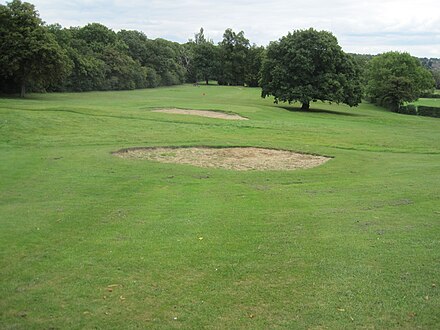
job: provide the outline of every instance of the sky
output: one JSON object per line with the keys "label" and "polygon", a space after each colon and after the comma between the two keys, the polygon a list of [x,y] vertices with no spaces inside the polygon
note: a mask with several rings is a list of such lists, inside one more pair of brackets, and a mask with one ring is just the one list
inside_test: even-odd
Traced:
{"label": "sky", "polygon": [[365,54],[376,54],[392,50],[409,52],[414,56],[440,58],[440,0],[370,0],[366,1],[350,0],[274,0],[270,1],[254,0],[143,0],[72,0],[68,1],[50,0],[27,0],[36,6],[41,18],[49,24],[58,23],[65,27],[85,25],[92,22],[98,22],[116,31],[123,29],[143,31],[149,38],[161,38],[184,43],[203,27],[206,35],[215,42],[221,41],[224,30],[231,27],[235,32],[244,31],[246,37],[253,43],[266,46],[271,41],[277,40],[290,31],[312,27],[318,30],[327,30],[335,35],[344,51]]}

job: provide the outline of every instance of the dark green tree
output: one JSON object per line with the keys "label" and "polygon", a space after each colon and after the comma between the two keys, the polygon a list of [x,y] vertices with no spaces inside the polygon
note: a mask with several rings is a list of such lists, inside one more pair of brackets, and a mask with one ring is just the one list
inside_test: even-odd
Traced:
{"label": "dark green tree", "polygon": [[37,12],[32,4],[17,0],[13,0],[5,5],[0,5],[0,76],[4,79],[12,80],[20,86],[20,95],[24,98],[26,91],[26,87],[30,84],[45,86],[52,82],[57,81],[64,77],[69,73],[71,66],[71,62],[66,53],[59,45],[54,37],[43,24]]}
{"label": "dark green tree", "polygon": [[266,59],[263,61],[261,82],[262,90],[262,97],[274,96],[276,102],[301,102],[304,110],[309,109],[311,101],[327,101],[346,104],[350,106],[357,106],[361,101],[362,92],[359,75],[359,69],[352,57],[343,52],[336,39],[330,32],[322,31],[317,31],[311,28],[307,30],[297,30],[283,37],[279,41],[270,43],[267,49]]}
{"label": "dark green tree", "polygon": [[250,45],[249,40],[245,38],[243,30],[236,34],[232,29],[226,29],[223,35],[223,39],[219,45],[219,59],[218,82],[222,85],[244,85],[246,78],[247,57],[249,52]]}
{"label": "dark green tree", "polygon": [[367,94],[371,99],[375,103],[386,106],[394,110],[401,106],[405,102],[410,102],[419,98],[422,93],[433,89],[434,85],[434,80],[431,73],[420,64],[420,61],[413,57],[409,53],[391,52],[387,52],[373,58],[369,63],[367,71]]}
{"label": "dark green tree", "polygon": [[261,78],[261,67],[265,49],[261,46],[252,45],[249,49],[247,56],[246,62],[245,79],[244,81],[247,86],[251,87],[255,87],[259,86],[259,82]]}
{"label": "dark green tree", "polygon": [[435,87],[436,89],[440,89],[440,68],[435,68],[437,69],[432,69],[431,72],[435,81]]}
{"label": "dark green tree", "polygon": [[135,60],[136,60],[144,66],[147,64],[149,55],[147,46],[148,40],[147,36],[143,33],[138,31],[130,30],[122,30],[117,33],[117,37],[122,41],[128,46],[128,54]]}
{"label": "dark green tree", "polygon": [[183,59],[182,54],[182,46],[178,43],[169,41],[164,39],[159,38],[154,40],[148,39],[146,46],[148,56],[146,56],[144,65],[148,68],[150,73],[156,74],[158,80],[156,84],[164,86],[175,85],[180,84],[185,81],[186,69],[182,62]]}
{"label": "dark green tree", "polygon": [[154,88],[161,84],[161,78],[158,73],[159,69],[162,72],[167,69],[162,67],[163,63],[157,60],[156,56],[151,52],[155,51],[155,41],[148,39],[144,33],[132,30],[123,30],[118,33],[118,38],[124,42],[128,47],[128,52],[130,56],[141,64],[146,73],[146,87]]}
{"label": "dark green tree", "polygon": [[50,86],[50,90],[55,91],[82,91],[103,90],[105,85],[107,68],[103,60],[99,59],[97,55],[86,41],[79,38],[79,32],[82,28],[72,28],[66,29],[57,24],[48,26],[51,33],[53,34],[60,45],[67,53],[73,64],[72,72],[60,83],[58,82]]}
{"label": "dark green tree", "polygon": [[106,73],[105,84],[102,89],[109,90],[126,90],[146,87],[146,83],[147,71],[145,67],[143,67],[136,61],[128,55],[120,51],[117,47],[107,46],[102,52],[99,57],[105,64]]}
{"label": "dark green tree", "polygon": [[104,48],[111,44],[115,44],[117,40],[117,35],[114,31],[103,25],[99,23],[90,23],[85,26],[80,28],[77,32],[76,37],[86,42],[89,47],[95,52],[98,53],[102,52]]}
{"label": "dark green tree", "polygon": [[144,88],[148,86],[147,77],[147,68],[140,64],[140,59],[136,54],[143,53],[141,50],[135,53],[136,49],[129,46],[126,41],[132,46],[143,45],[143,43],[129,36],[138,36],[138,33],[130,34],[131,31],[120,31],[125,36],[122,32],[127,32],[128,37],[124,39],[110,29],[98,23],[93,23],[79,28],[62,29],[59,25],[53,25],[49,26],[50,31],[55,35],[58,42],[67,52],[74,65],[71,74],[60,84],[53,85],[51,90],[59,91],[66,90],[80,91],[101,90],[116,90],[125,89]]}
{"label": "dark green tree", "polygon": [[216,61],[217,59],[216,49],[212,41],[205,38],[203,28],[201,28],[199,33],[195,34],[194,40],[190,40],[190,43],[192,43],[193,58],[192,69],[194,70],[196,81],[203,79],[208,86],[209,80],[214,76],[217,65]]}

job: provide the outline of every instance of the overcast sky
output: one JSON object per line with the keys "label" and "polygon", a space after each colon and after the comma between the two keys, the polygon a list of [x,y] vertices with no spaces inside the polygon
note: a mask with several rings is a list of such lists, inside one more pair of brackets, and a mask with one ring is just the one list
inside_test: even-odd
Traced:
{"label": "overcast sky", "polygon": [[259,45],[266,45],[273,40],[277,40],[289,31],[313,27],[319,30],[327,30],[333,32],[343,49],[347,52],[375,54],[391,50],[406,51],[415,56],[424,57],[440,57],[440,0],[368,0],[363,1],[351,0],[274,0],[270,1],[254,0],[151,0],[144,1],[136,0],[72,0],[68,1],[50,0],[30,0],[36,7],[42,19],[48,23],[59,23],[63,26],[82,26],[91,22],[99,22],[115,30],[126,29],[142,31],[150,38],[159,37],[179,42],[184,42],[191,38],[202,26],[205,30],[205,35],[217,42],[221,40],[225,28],[231,28],[238,33],[241,29],[250,41]]}

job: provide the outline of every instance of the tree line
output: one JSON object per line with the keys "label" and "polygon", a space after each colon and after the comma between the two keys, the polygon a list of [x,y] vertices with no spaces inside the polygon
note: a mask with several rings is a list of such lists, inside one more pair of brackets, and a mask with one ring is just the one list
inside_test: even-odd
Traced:
{"label": "tree line", "polygon": [[20,89],[23,96],[26,90],[37,91],[79,91],[132,89],[174,85],[190,82],[216,80],[221,85],[237,85],[258,86],[260,66],[264,48],[251,44],[242,31],[237,33],[229,28],[224,33],[223,40],[217,45],[205,37],[203,29],[196,33],[194,38],[183,44],[162,39],[149,39],[143,32],[122,30],[117,33],[100,23],[92,23],[82,27],[63,28],[60,24],[47,25],[43,23],[33,5],[28,3],[15,0],[5,5],[0,5],[0,92],[15,92]]}
{"label": "tree line", "polygon": [[264,48],[250,43],[243,31],[237,32],[227,28],[220,43],[216,44],[205,36],[203,28],[187,42],[182,44],[162,39],[149,39],[143,32],[122,30],[117,33],[100,23],[92,23],[82,27],[64,28],[58,24],[46,25],[40,18],[34,6],[30,3],[14,0],[4,5],[0,5],[0,92],[25,95],[26,91],[73,91],[120,90],[157,87],[189,83],[216,81],[221,85],[235,85],[255,87],[262,86],[262,97],[274,96],[276,102],[301,102],[306,110],[312,101],[320,100],[357,105],[365,95],[378,104],[394,107],[418,97],[423,92],[432,88],[434,76],[438,87],[440,83],[440,59],[416,59],[405,53],[390,52],[379,56],[348,54],[344,53],[333,35],[329,32],[311,29],[295,31]]}

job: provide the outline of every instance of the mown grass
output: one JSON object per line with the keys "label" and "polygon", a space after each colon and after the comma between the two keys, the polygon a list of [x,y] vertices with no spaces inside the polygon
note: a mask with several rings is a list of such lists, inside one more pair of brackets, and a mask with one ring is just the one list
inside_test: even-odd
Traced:
{"label": "mown grass", "polygon": [[417,106],[425,106],[436,107],[440,107],[440,98],[421,98],[416,101],[409,103],[412,104],[413,104]]}
{"label": "mown grass", "polygon": [[[438,328],[440,324],[440,120],[395,114],[369,104],[351,109],[345,106],[316,103],[310,112],[302,112],[295,106],[276,105],[260,98],[258,89],[211,86],[180,86],[169,88],[121,92],[31,95],[27,100],[0,99],[0,249],[1,253],[0,322],[2,328],[262,328]],[[110,152],[127,147],[173,145],[251,146],[270,147],[333,156],[333,160],[317,168],[297,171],[239,172],[116,158]],[[251,119],[245,122],[149,112],[158,106],[234,112]]]}

